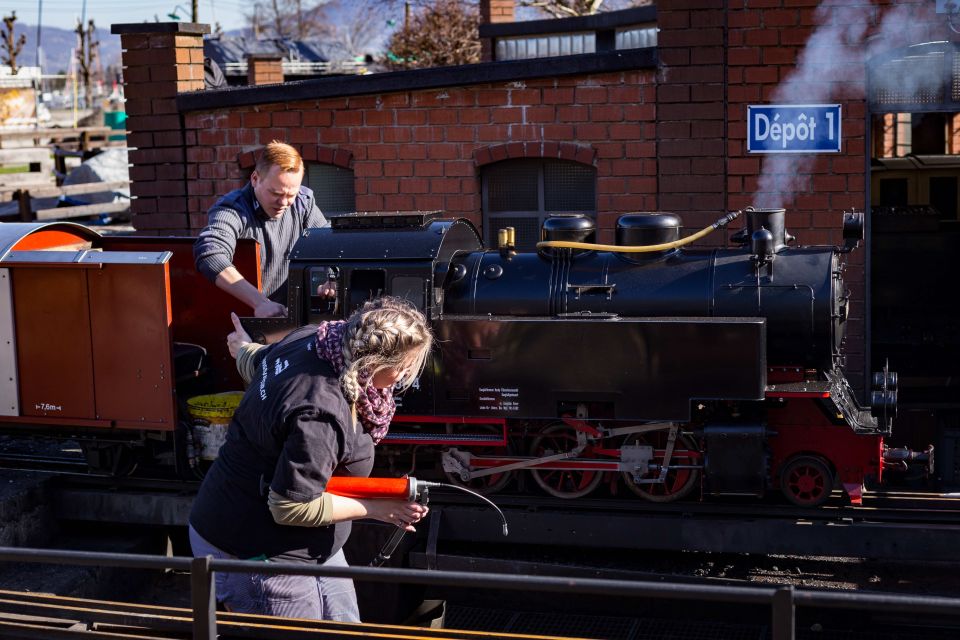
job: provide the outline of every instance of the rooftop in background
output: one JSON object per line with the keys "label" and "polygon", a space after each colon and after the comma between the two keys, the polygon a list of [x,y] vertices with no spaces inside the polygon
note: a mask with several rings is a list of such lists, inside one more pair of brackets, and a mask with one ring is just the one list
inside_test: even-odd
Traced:
{"label": "rooftop in background", "polygon": [[362,75],[371,72],[372,60],[364,59],[358,60],[339,43],[316,40],[294,40],[283,38],[255,39],[251,37],[222,35],[218,37],[210,37],[204,40],[204,54],[219,65],[230,85],[241,85],[246,83],[248,68],[247,57],[253,54],[277,54],[281,56],[284,77],[290,81],[328,75]]}
{"label": "rooftop in background", "polygon": [[12,74],[12,68],[8,65],[0,65],[0,88],[26,88],[34,86],[34,82],[39,80],[41,75],[39,67],[31,66],[19,66],[16,74]]}
{"label": "rooftop in background", "polygon": [[655,47],[657,43],[657,10],[655,4],[637,8],[599,13],[593,15],[568,18],[482,24],[479,29],[479,37],[493,40],[494,60],[516,60],[592,53],[617,50]]}

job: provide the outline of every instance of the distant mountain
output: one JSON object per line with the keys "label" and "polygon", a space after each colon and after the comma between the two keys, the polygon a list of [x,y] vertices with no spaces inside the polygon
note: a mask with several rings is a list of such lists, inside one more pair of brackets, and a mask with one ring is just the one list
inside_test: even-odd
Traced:
{"label": "distant mountain", "polygon": [[[41,33],[41,46],[44,60],[43,73],[48,74],[64,73],[69,71],[72,51],[78,44],[78,37],[74,31],[44,26]],[[101,60],[104,70],[111,65],[119,65],[121,60],[120,37],[110,33],[109,28],[97,28],[95,32],[98,41]],[[17,58],[18,65],[27,66],[36,66],[36,53],[37,31],[36,25],[21,24],[18,20],[14,25],[15,35],[18,39],[21,33],[27,37],[26,43]]]}

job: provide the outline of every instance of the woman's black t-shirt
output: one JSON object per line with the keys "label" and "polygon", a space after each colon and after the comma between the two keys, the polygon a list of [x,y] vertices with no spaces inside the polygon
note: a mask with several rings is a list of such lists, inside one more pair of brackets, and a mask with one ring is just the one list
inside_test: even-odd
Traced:
{"label": "woman's black t-shirt", "polygon": [[267,506],[268,488],[291,501],[308,502],[320,496],[332,475],[368,476],[372,468],[374,451],[372,438],[352,422],[349,406],[341,393],[337,376],[329,363],[318,358],[315,348],[315,331],[305,327],[265,350],[258,363],[258,371],[235,413],[219,455],[205,477],[190,514],[190,523],[209,543],[241,559],[264,558],[321,562],[340,549],[350,534],[350,521],[324,527],[304,527],[276,524]]}

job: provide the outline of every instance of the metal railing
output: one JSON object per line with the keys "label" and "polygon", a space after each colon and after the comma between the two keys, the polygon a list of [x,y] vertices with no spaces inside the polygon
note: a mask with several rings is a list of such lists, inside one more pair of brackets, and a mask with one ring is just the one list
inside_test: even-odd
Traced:
{"label": "metal railing", "polygon": [[194,640],[213,640],[217,638],[214,572],[302,575],[349,578],[361,581],[475,588],[624,597],[696,600],[712,602],[771,606],[772,640],[794,640],[796,607],[812,607],[905,613],[917,616],[931,614],[960,618],[960,598],[795,590],[792,586],[750,587],[699,585],[618,580],[532,576],[454,571],[429,571],[377,567],[326,567],[318,565],[215,559],[209,556],[196,558],[22,548],[0,547],[0,561],[185,571],[190,573]]}
{"label": "metal railing", "polygon": [[[349,74],[363,74],[366,69],[366,63],[349,60],[334,61],[332,62],[283,60],[281,64],[284,76],[313,75]],[[224,73],[229,76],[246,75],[249,67],[248,62],[244,61],[227,62],[222,65]]]}

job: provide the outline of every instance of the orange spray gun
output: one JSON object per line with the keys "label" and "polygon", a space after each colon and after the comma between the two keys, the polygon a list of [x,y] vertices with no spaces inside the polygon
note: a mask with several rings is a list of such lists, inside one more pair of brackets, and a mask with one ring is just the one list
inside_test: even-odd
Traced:
{"label": "orange spray gun", "polygon": [[[501,519],[503,535],[508,536],[508,525],[502,510],[490,500],[476,492],[458,485],[420,480],[413,477],[391,478],[374,478],[334,476],[327,482],[326,491],[341,496],[362,499],[393,499],[419,502],[426,506],[429,501],[429,489],[442,487],[466,492],[484,501],[497,511]],[[390,558],[406,532],[405,528],[398,526],[392,535],[371,563],[371,566],[380,566]]]}

